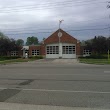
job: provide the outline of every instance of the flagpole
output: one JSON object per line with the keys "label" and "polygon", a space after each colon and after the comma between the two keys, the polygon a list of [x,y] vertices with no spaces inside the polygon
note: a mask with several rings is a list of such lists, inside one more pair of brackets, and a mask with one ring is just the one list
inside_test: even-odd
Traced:
{"label": "flagpole", "polygon": [[[60,35],[58,35],[59,39],[59,59],[61,57],[60,54]],[[60,34],[60,26],[62,22],[63,21],[65,20],[59,20],[59,33],[57,34]]]}

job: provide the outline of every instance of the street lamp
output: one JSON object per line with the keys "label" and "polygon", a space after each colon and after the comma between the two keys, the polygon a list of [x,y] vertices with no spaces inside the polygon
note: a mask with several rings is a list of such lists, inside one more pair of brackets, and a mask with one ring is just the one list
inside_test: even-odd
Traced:
{"label": "street lamp", "polygon": [[58,34],[59,42],[59,58],[62,58],[62,45],[60,45],[60,38],[62,35],[62,33],[60,31],[60,26],[62,22],[63,21],[65,20],[59,20],[59,30]]}
{"label": "street lamp", "polygon": [[[109,47],[109,37],[108,40],[108,59],[109,61],[109,56],[110,52]],[[107,7],[109,10],[110,6],[110,2],[109,0]],[[110,26],[109,28],[109,32],[110,32]],[[110,20],[110,16],[109,14],[109,18]],[[109,34],[110,34],[110,33],[109,33]]]}
{"label": "street lamp", "polygon": [[110,39],[108,37],[108,61],[110,57],[109,53],[110,55],[109,45],[110,47],[109,42],[110,44]]}

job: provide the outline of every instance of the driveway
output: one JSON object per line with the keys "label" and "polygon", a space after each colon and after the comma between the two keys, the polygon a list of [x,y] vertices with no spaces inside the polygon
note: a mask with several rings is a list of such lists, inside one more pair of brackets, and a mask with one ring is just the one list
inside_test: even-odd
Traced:
{"label": "driveway", "polygon": [[34,61],[36,63],[51,63],[54,64],[52,63],[61,64],[66,64],[79,63],[78,59],[42,59]]}

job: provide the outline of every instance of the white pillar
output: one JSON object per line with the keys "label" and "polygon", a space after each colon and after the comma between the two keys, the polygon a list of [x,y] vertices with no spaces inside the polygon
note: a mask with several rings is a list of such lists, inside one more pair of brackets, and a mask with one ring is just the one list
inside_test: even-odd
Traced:
{"label": "white pillar", "polygon": [[23,56],[25,59],[25,49],[23,49]]}
{"label": "white pillar", "polygon": [[62,43],[59,43],[59,58],[62,58]]}

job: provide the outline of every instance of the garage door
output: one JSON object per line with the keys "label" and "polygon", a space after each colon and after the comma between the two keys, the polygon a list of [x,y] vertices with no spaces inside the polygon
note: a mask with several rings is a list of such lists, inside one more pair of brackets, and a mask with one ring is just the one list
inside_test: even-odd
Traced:
{"label": "garage door", "polygon": [[59,46],[55,45],[50,45],[52,46],[47,45],[49,46],[46,46],[46,58],[59,58]]}
{"label": "garage door", "polygon": [[62,46],[62,58],[76,58],[76,46],[74,45],[64,45],[66,46]]}
{"label": "garage door", "polygon": [[76,58],[76,45],[75,44],[63,43],[59,43],[61,44],[60,47],[61,45],[60,50],[60,56],[59,53],[59,44],[51,44],[46,46],[46,58],[59,58],[59,56],[63,58]]}

